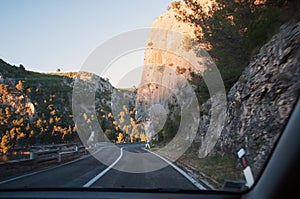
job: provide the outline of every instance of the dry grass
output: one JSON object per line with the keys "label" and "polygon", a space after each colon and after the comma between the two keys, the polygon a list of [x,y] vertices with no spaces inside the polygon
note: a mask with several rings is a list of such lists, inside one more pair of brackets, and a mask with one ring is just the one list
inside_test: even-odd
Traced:
{"label": "dry grass", "polygon": [[202,158],[198,158],[196,148],[192,149],[190,148],[187,152],[178,159],[178,162],[191,168],[193,168],[193,171],[205,178],[209,182],[215,187],[213,188],[219,189],[223,187],[225,180],[240,181],[244,181],[242,170],[238,165],[237,161],[234,157],[226,156],[227,155],[221,156],[220,154],[216,154]]}

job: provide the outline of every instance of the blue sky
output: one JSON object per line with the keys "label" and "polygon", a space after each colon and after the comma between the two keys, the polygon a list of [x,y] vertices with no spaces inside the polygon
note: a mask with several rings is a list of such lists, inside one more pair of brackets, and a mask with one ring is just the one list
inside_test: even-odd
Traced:
{"label": "blue sky", "polygon": [[12,64],[17,65],[22,64],[29,70],[44,72],[52,72],[59,68],[64,72],[71,71],[78,71],[90,53],[102,43],[118,34],[138,28],[151,27],[153,21],[162,14],[165,13],[172,0],[66,0],[47,0],[49,1],[31,0],[24,1],[18,0],[0,0],[0,23],[1,27],[0,36],[0,58]]}

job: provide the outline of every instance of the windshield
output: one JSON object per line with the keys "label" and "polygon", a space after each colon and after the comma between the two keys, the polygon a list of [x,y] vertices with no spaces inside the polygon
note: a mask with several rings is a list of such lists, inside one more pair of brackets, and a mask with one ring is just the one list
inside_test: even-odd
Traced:
{"label": "windshield", "polygon": [[191,0],[177,1],[167,0],[139,1],[55,1],[0,2],[0,23],[2,28],[0,37],[0,189],[39,188],[86,188],[126,190],[187,191],[211,190],[244,191],[254,186],[286,124],[299,95],[300,26],[299,1],[243,0],[217,0],[199,1]]}

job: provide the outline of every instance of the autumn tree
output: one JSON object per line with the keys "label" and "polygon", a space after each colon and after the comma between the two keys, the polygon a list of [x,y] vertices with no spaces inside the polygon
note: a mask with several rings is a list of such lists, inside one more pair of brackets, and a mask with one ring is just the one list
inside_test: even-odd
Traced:
{"label": "autumn tree", "polygon": [[117,143],[125,142],[124,141],[124,137],[123,133],[119,133],[117,137]]}
{"label": "autumn tree", "polygon": [[23,84],[24,83],[20,80],[19,79],[17,86],[16,84],[16,89],[20,91],[22,91],[24,89]]}
{"label": "autumn tree", "polygon": [[0,148],[0,152],[4,154],[7,154],[9,151],[11,147],[10,142],[10,137],[7,132],[6,135],[3,136],[1,140]]}

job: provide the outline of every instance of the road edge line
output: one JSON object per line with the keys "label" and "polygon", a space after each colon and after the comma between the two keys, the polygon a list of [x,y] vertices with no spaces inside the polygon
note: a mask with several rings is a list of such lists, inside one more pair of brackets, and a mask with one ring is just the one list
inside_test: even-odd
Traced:
{"label": "road edge line", "polygon": [[182,169],[175,165],[171,162],[165,158],[160,155],[153,152],[149,150],[143,149],[155,155],[167,163],[171,166],[178,172],[182,175],[187,179],[200,190],[206,190],[206,188],[198,182],[184,171]]}
{"label": "road edge line", "polygon": [[123,147],[122,149],[121,147],[120,152],[121,150],[120,155],[111,165],[101,172],[96,176],[89,181],[85,184],[84,183],[83,187],[87,188],[85,187],[89,187],[93,184],[108,172],[113,166],[117,164],[122,157],[123,155]]}

